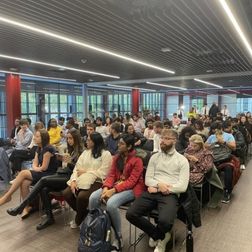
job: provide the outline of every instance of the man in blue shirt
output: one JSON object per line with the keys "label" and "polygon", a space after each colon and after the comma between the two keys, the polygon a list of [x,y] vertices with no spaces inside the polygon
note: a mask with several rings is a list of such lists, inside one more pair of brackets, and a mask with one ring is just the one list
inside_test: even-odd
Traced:
{"label": "man in blue shirt", "polygon": [[[235,150],[236,148],[236,143],[234,138],[233,135],[222,131],[222,124],[220,123],[214,123],[210,126],[215,133],[210,136],[209,137],[204,145],[208,148],[210,148],[214,145],[225,145],[231,150],[230,152]],[[224,196],[222,202],[225,203],[229,203],[230,201],[232,189],[233,171],[233,167],[231,166],[227,163],[227,164],[224,169]],[[217,168],[219,164],[220,163],[216,164]]]}

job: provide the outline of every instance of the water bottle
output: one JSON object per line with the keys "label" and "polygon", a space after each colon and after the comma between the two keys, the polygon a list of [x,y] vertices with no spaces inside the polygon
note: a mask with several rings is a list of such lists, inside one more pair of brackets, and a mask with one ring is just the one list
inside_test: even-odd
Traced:
{"label": "water bottle", "polygon": [[193,252],[193,240],[192,231],[188,231],[186,239],[186,252]]}
{"label": "water bottle", "polygon": [[62,163],[62,168],[66,168],[67,166],[67,162],[64,161],[64,157],[65,158],[69,156],[69,153],[67,153],[67,149],[64,149],[64,151]]}

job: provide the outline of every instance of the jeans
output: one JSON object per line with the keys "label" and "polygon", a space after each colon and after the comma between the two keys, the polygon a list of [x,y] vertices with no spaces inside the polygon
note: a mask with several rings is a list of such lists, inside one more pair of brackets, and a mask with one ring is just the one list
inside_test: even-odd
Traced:
{"label": "jeans", "polygon": [[[120,212],[118,208],[122,205],[135,199],[135,197],[133,193],[133,190],[128,190],[117,193],[116,193],[109,198],[106,204],[106,209],[109,214],[110,215],[112,224],[114,228],[118,235],[119,236],[121,237],[121,223]],[[102,188],[92,193],[89,199],[89,209],[93,209],[97,208],[101,206],[101,200],[100,200],[102,192]]]}
{"label": "jeans", "polygon": [[[153,193],[145,192],[138,198],[137,198],[128,210],[126,214],[127,220],[134,225],[142,230],[155,240],[163,240],[165,236],[165,233],[170,232],[172,228],[177,212],[179,203],[178,202],[178,196],[175,194],[164,195],[161,193]],[[157,209],[158,212],[157,225],[153,225],[146,217],[153,209]]]}

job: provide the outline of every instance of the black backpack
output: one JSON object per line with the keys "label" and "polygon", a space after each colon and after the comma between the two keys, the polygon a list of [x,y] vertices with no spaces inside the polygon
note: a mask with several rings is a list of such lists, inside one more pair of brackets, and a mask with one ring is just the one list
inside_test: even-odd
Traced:
{"label": "black backpack", "polygon": [[[78,252],[109,252],[112,250],[117,250],[116,248],[112,247],[110,242],[111,238],[112,227],[110,217],[106,211],[99,208],[95,208],[97,209],[90,210],[87,216],[81,225],[80,230],[80,235],[78,247]],[[118,238],[116,233],[116,237],[119,241],[119,246],[121,246],[119,236]]]}

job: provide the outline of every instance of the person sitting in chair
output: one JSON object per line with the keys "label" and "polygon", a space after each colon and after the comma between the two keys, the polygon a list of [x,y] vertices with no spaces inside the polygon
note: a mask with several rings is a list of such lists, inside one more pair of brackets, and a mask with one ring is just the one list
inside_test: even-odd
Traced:
{"label": "person sitting in chair", "polygon": [[[127,134],[123,134],[120,139],[118,145],[118,155],[114,156],[112,166],[108,175],[106,179],[103,184],[102,189],[100,189],[91,194],[89,201],[89,209],[94,209],[100,206],[102,202],[106,204],[106,208],[111,218],[112,223],[115,230],[120,238],[121,248],[123,244],[121,226],[121,221],[120,212],[118,208],[122,205],[133,200],[137,197],[141,195],[145,188],[143,178],[143,164],[141,158],[137,157],[134,148],[135,139],[133,135]],[[115,239],[112,245],[119,249],[119,241]]]}
{"label": "person sitting in chair", "polygon": [[[178,206],[179,194],[187,190],[189,179],[189,164],[186,158],[175,150],[175,145],[178,138],[178,133],[170,129],[164,129],[161,134],[160,145],[162,151],[151,156],[147,169],[145,179],[145,183],[148,188],[148,191],[142,193],[140,197],[136,199],[126,213],[126,217],[128,221],[148,234],[150,237],[149,245],[152,247],[156,247],[154,252],[165,252],[166,245],[169,240],[171,235],[170,232],[177,214]],[[158,215],[157,225],[152,224],[146,217],[153,209],[157,209]]]}
{"label": "person sitting in chair", "polygon": [[209,170],[213,168],[214,165],[213,160],[213,156],[212,152],[204,147],[204,143],[202,138],[200,135],[194,134],[189,139],[189,145],[187,149],[185,151],[184,156],[188,159],[190,167],[190,178],[189,180],[192,185],[194,185],[202,183],[205,175]]}
{"label": "person sitting in chair", "polygon": [[58,192],[64,190],[67,186],[66,182],[69,180],[75,165],[77,161],[83,150],[83,147],[81,142],[81,138],[80,134],[78,130],[73,128],[68,131],[67,136],[67,152],[63,155],[57,155],[59,160],[63,161],[62,164],[66,164],[65,168],[63,165],[58,169],[56,174],[48,176],[41,178],[37,184],[33,188],[27,197],[22,201],[18,207],[7,210],[8,214],[15,216],[22,213],[23,209],[29,205],[36,198],[38,194],[40,194],[46,216],[41,223],[37,226],[37,230],[43,229],[54,223],[54,219],[52,211],[50,192]]}
{"label": "person sitting in chair", "polygon": [[[236,143],[234,138],[232,134],[224,132],[222,129],[222,124],[220,123],[214,123],[211,125],[212,131],[213,129],[214,134],[210,135],[205,144],[206,148],[211,148],[212,150],[216,149],[218,155],[218,151],[220,153],[221,146],[224,151],[223,150],[223,154],[227,154],[231,157],[230,153],[236,149]],[[233,177],[233,169],[227,162],[227,164],[224,169],[224,195],[222,201],[222,203],[229,203],[231,198],[231,194],[233,187],[232,183]],[[217,169],[219,165],[223,163],[225,163],[229,160],[216,160],[216,154],[214,154],[214,159]]]}
{"label": "person sitting in chair", "polygon": [[[58,163],[55,154],[56,150],[49,144],[49,136],[48,132],[44,129],[40,129],[35,133],[34,137],[34,141],[38,146],[32,166],[32,170],[22,170],[18,175],[10,188],[0,199],[0,206],[10,201],[11,201],[11,197],[14,192],[19,188],[20,188],[22,200],[29,194],[29,189],[30,185],[35,185],[42,177],[54,174],[58,167]],[[31,207],[28,206],[23,209],[22,218],[28,217],[30,210],[31,212]]]}

